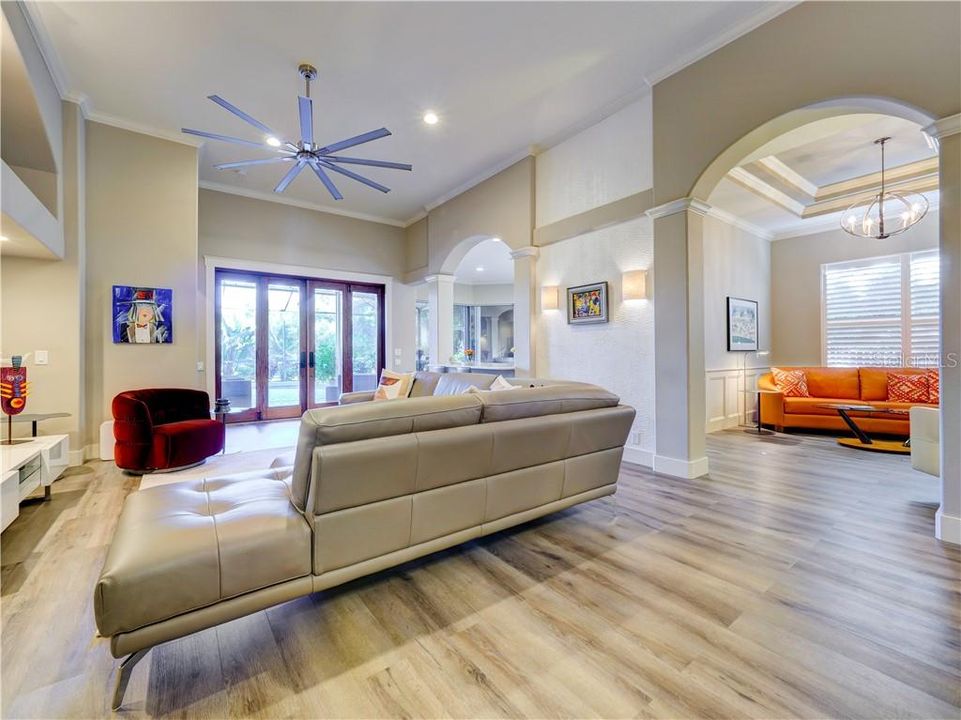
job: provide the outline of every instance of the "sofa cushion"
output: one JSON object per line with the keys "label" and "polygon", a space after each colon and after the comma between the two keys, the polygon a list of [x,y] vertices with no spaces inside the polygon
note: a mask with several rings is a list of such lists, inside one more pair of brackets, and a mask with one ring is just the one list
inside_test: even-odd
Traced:
{"label": "sofa cushion", "polygon": [[400,399],[406,399],[409,395],[414,378],[412,373],[397,373],[385,368],[382,369],[378,387],[376,389],[373,396],[373,401],[380,401]]}
{"label": "sofa cushion", "polygon": [[398,402],[361,403],[343,406],[309,410],[303,415],[295,458],[295,467],[292,482],[292,499],[298,508],[305,509],[315,447],[432,430],[476,424],[480,422],[482,405],[476,394],[444,397],[420,397]]}
{"label": "sofa cushion", "polygon": [[408,397],[412,398],[433,396],[437,384],[442,374],[440,373],[425,371],[417,371],[414,375],[413,385]]}
{"label": "sofa cushion", "polygon": [[804,370],[810,396],[818,398],[832,398],[844,400],[861,400],[858,368],[805,367],[800,369]]}
{"label": "sofa cushion", "polygon": [[772,366],[771,371],[776,387],[785,397],[809,397],[809,391],[804,370],[796,369],[783,369]]}
{"label": "sofa cushion", "polygon": [[585,384],[572,384],[523,388],[493,393],[482,393],[471,395],[481,399],[483,406],[482,422],[495,422],[615,406],[619,403],[619,397],[599,387]]}
{"label": "sofa cushion", "polygon": [[127,498],[95,592],[94,605],[97,626],[104,637],[130,631],[249,592],[310,574],[311,532],[307,522],[290,503],[288,485],[268,470],[263,477],[245,477],[241,479],[208,479],[175,483],[138,491]]}
{"label": "sofa cushion", "polygon": [[434,396],[458,395],[464,393],[468,388],[473,387],[484,390],[488,389],[496,377],[492,375],[481,373],[445,373],[440,376],[434,391]]}
{"label": "sofa cushion", "polygon": [[916,403],[927,403],[929,398],[929,381],[926,373],[914,373],[910,374],[892,371],[888,373],[888,400],[893,402]]}
{"label": "sofa cushion", "polygon": [[154,426],[149,467],[156,469],[174,468],[194,464],[221,451],[224,447],[225,435],[225,425],[219,421],[208,419],[194,419]]}
{"label": "sofa cushion", "polygon": [[935,368],[926,370],[929,383],[929,397],[928,402],[937,406],[940,402],[940,373],[939,369]]}
{"label": "sofa cushion", "polygon": [[[829,404],[868,405],[872,407],[901,410],[910,408],[913,404],[907,403],[889,402],[883,401],[865,402],[839,398],[787,398],[783,400],[785,414],[798,415],[822,415],[839,417],[836,409],[821,406]],[[875,413],[852,410],[846,412],[853,417],[889,417]]]}
{"label": "sofa cushion", "polygon": [[888,399],[888,372],[897,372],[907,374],[925,373],[925,370],[913,368],[883,367],[864,367],[859,369],[860,391],[860,399],[868,401],[884,401]]}

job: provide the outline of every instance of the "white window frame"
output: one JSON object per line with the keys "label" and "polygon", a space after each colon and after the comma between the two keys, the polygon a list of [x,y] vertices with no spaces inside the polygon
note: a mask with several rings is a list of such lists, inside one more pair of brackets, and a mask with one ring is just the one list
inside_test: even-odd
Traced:
{"label": "white window frame", "polygon": [[[912,362],[911,341],[912,318],[911,307],[911,256],[927,253],[938,253],[938,249],[930,249],[863,258],[847,261],[824,263],[820,266],[820,306],[821,366],[828,367],[827,329],[826,276],[827,268],[860,267],[864,268],[882,264],[896,258],[901,264],[900,286],[901,292],[901,365]],[[889,323],[889,320],[875,320],[878,325]],[[935,327],[939,327],[939,318],[933,322]],[[871,320],[860,320],[859,323],[868,324]],[[940,306],[938,312],[940,317]]]}

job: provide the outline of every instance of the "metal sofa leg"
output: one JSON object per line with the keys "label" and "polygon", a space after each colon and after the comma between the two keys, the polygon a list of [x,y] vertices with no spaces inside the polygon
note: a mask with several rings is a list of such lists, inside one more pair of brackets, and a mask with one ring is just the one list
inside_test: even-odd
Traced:
{"label": "metal sofa leg", "polygon": [[121,663],[118,669],[116,678],[115,689],[112,704],[112,709],[117,710],[121,707],[126,689],[129,682],[132,671],[136,664],[149,652],[150,648],[145,648],[131,654],[126,657]]}

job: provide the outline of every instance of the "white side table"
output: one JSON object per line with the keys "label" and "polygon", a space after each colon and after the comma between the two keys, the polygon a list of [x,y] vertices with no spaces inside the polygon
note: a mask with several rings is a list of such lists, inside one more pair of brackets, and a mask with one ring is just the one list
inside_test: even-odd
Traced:
{"label": "white side table", "polygon": [[68,465],[69,449],[69,437],[65,435],[51,435],[33,438],[27,442],[22,442],[12,445],[0,444],[0,519],[2,523],[0,529],[4,529],[19,515],[19,503],[40,486],[44,487],[44,498],[49,500],[51,484],[61,475]]}

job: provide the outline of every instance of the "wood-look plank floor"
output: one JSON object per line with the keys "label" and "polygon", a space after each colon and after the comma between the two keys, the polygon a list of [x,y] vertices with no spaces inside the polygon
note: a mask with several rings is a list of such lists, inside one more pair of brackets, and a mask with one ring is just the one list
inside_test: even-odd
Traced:
{"label": "wood-look plank floor", "polygon": [[[959,636],[961,554],[931,537],[939,487],[936,479],[911,470],[907,459],[840,448],[829,438],[789,436],[766,440],[731,431],[709,437],[711,477],[687,482],[624,465],[616,501],[605,498],[336,589],[294,601],[159,647],[135,670],[123,712],[128,717],[325,717],[958,718],[961,704],[961,648]],[[29,506],[2,538],[2,716],[42,718],[107,716],[115,661],[94,629],[91,593],[123,499],[139,485],[107,463],[90,463],[55,484],[51,503]]]}

